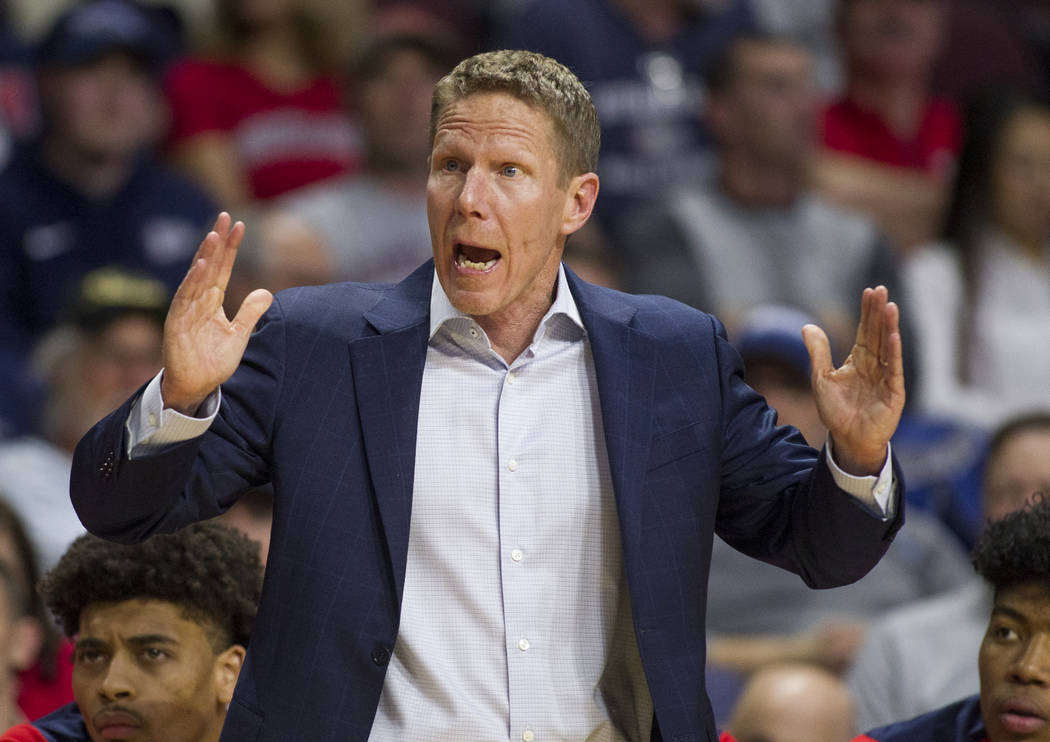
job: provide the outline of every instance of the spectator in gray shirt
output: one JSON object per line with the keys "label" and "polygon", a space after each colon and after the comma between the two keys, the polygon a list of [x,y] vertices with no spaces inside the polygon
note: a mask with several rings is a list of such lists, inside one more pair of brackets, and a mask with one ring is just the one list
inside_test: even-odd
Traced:
{"label": "spectator in gray shirt", "polygon": [[717,145],[720,162],[717,180],[671,194],[659,208],[638,215],[625,242],[625,283],[629,291],[665,294],[720,316],[732,336],[747,308],[766,301],[797,305],[815,316],[831,337],[833,347],[848,348],[857,319],[853,298],[865,285],[896,285],[896,272],[891,252],[872,221],[830,203],[808,187],[809,169],[817,140],[817,98],[811,53],[795,42],[771,37],[748,36],[736,40],[708,75],[707,117]]}
{"label": "spectator in gray shirt", "polygon": [[335,268],[336,279],[364,282],[392,282],[402,279],[431,254],[425,199],[425,189],[430,149],[429,126],[431,92],[436,81],[451,68],[455,60],[439,37],[401,34],[378,38],[363,54],[352,71],[353,86],[350,92],[362,129],[366,149],[363,171],[318,185],[290,197],[278,205],[303,221],[329,249]]}

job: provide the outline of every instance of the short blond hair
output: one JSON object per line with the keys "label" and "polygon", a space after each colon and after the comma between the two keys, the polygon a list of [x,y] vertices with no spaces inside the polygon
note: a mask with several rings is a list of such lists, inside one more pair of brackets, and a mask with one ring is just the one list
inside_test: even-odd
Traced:
{"label": "short blond hair", "polygon": [[600,132],[597,112],[585,87],[568,67],[551,58],[534,52],[515,50],[500,50],[475,55],[464,60],[436,84],[432,100],[430,134],[433,143],[439,118],[445,109],[451,104],[478,93],[505,93],[544,111],[552,122],[555,139],[554,144],[559,161],[563,180],[582,174],[596,171],[600,144]]}

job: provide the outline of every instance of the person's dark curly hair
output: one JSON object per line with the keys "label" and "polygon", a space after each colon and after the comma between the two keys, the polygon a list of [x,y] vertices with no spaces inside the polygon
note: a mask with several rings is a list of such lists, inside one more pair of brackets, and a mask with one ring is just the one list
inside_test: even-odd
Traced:
{"label": "person's dark curly hair", "polygon": [[1020,582],[1042,581],[1050,591],[1050,498],[1044,494],[1036,494],[1024,508],[1009,514],[987,526],[974,550],[973,557],[974,566],[978,573],[997,590]]}
{"label": "person's dark curly hair", "polygon": [[41,580],[39,589],[47,606],[70,638],[78,632],[81,613],[88,605],[140,599],[165,601],[179,606],[187,619],[202,622],[213,648],[218,653],[233,644],[247,645],[256,613],[261,586],[262,569],[257,544],[233,529],[214,523],[198,523],[171,534],[158,534],[141,543],[128,545],[110,542],[91,535],[84,535],[75,540],[54,568]]}

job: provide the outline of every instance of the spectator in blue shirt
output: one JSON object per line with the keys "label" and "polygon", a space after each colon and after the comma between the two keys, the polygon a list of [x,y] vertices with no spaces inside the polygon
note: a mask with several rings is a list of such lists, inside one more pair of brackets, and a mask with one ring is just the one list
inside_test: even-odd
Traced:
{"label": "spectator in blue shirt", "polygon": [[185,272],[201,232],[217,211],[202,190],[159,166],[150,156],[165,119],[159,79],[171,41],[150,13],[124,0],[96,0],[79,5],[61,17],[38,46],[35,60],[43,115],[43,131],[37,140],[18,151],[0,177],[0,357],[16,365],[36,338],[52,324],[65,296],[84,274],[102,265],[117,265],[159,277],[173,290]]}

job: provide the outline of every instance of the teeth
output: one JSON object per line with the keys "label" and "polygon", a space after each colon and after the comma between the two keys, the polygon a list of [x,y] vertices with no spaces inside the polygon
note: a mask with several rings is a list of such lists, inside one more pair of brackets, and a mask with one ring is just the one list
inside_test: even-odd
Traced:
{"label": "teeth", "polygon": [[485,262],[477,262],[467,259],[464,255],[460,254],[458,257],[458,263],[460,266],[480,271],[487,270],[496,264],[497,259],[493,259]]}

